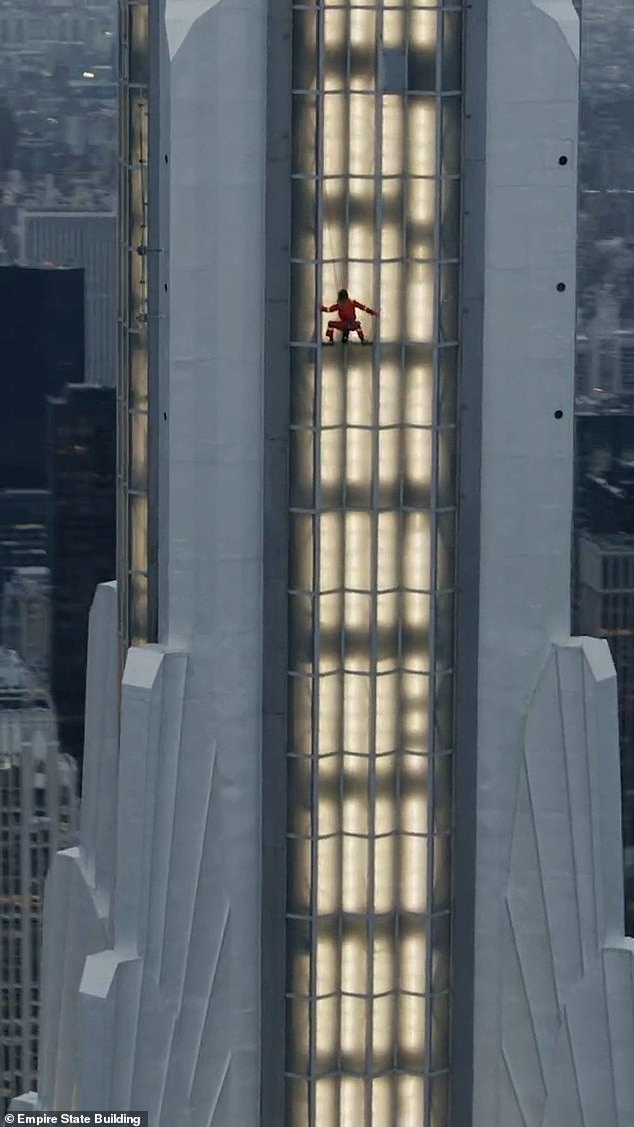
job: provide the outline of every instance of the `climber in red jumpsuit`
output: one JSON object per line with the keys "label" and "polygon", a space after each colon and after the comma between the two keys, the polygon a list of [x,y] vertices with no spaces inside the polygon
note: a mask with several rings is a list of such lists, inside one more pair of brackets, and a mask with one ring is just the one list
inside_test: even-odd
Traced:
{"label": "climber in red jumpsuit", "polygon": [[327,343],[334,344],[334,330],[341,330],[343,342],[347,342],[350,331],[356,331],[361,343],[365,344],[365,336],[361,325],[356,315],[356,310],[361,310],[374,317],[378,316],[377,312],[365,305],[349,297],[347,290],[343,289],[338,292],[337,302],[330,306],[322,306],[321,311],[327,313],[337,312],[340,319],[329,321],[326,335]]}

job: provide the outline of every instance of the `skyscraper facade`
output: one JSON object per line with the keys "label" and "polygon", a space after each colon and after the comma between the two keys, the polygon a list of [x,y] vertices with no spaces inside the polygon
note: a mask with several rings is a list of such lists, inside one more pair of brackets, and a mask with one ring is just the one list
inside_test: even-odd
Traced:
{"label": "skyscraper facade", "polygon": [[[606,644],[570,638],[570,583],[578,20],[571,1],[531,0],[365,6],[205,3],[198,6],[122,4],[122,38],[122,294],[119,438],[120,531],[117,584],[98,589],[91,615],[82,841],[79,849],[58,857],[49,887],[41,1069],[37,1089],[16,1106],[148,1108],[152,1125],[205,1123],[299,1127],[497,1127],[589,1121],[615,1123],[634,1098],[620,1054],[632,1050],[631,954],[623,935],[615,678]],[[322,314],[343,289],[379,316],[360,313],[369,343],[324,345]],[[57,909],[78,888],[83,913]]]}
{"label": "skyscraper facade", "polygon": [[[41,267],[46,264],[62,267],[80,269],[84,276],[85,376],[88,383],[111,387],[115,385],[117,360],[116,353],[117,216],[110,212],[72,211],[59,209],[47,211],[22,210],[19,222],[19,259],[24,266]],[[77,374],[67,378],[77,380]]]}
{"label": "skyscraper facade", "polygon": [[41,687],[48,687],[50,671],[50,629],[51,619],[50,574],[48,567],[17,567],[3,589],[0,616],[3,646],[15,652],[33,674]]}
{"label": "skyscraper facade", "polygon": [[51,498],[50,545],[52,605],[51,626],[51,689],[57,713],[62,749],[81,763],[84,738],[84,712],[89,611],[96,585],[112,576],[115,566],[116,493],[115,488],[116,437],[115,428],[116,405],[114,388],[70,384],[62,397],[50,399],[48,405],[49,449],[49,487]]}
{"label": "skyscraper facade", "polygon": [[44,880],[54,851],[73,844],[78,821],[74,763],[59,753],[54,713],[46,696],[38,692],[38,682],[15,654],[5,650],[0,652],[0,896],[1,962],[0,966],[2,1069],[1,1107],[6,1110],[8,1101],[37,1077],[40,998],[39,977]]}
{"label": "skyscraper facade", "polygon": [[16,569],[24,567],[48,568],[49,494],[47,490],[14,489],[10,490],[0,490],[0,581],[4,587]]}
{"label": "skyscraper facade", "polygon": [[0,373],[2,394],[5,407],[0,424],[0,487],[4,490],[42,490],[46,487],[47,467],[46,423],[46,397],[60,393],[67,382],[81,382],[84,377],[84,280],[82,270],[39,269],[5,266],[0,269],[0,297],[3,313],[0,335],[2,362]]}

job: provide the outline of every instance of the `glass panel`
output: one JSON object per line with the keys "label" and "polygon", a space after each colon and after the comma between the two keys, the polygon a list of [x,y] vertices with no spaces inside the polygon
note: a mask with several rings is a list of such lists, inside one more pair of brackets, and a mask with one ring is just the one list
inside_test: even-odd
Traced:
{"label": "glass panel", "polygon": [[287,1044],[286,1065],[289,1072],[297,1074],[307,1073],[309,1066],[308,1052],[310,1023],[310,1010],[308,1001],[297,998],[292,998],[287,1001],[286,1025],[287,1035]]}
{"label": "glass panel", "polygon": [[307,510],[311,509],[313,505],[314,432],[308,430],[292,430],[290,440],[290,476],[291,488],[290,499],[292,507]]}
{"label": "glass panel", "polygon": [[460,211],[461,201],[461,186],[459,180],[445,178],[442,182],[441,217],[440,230],[440,257],[444,260],[458,258],[459,250],[461,215]]}
{"label": "glass panel", "polygon": [[435,292],[434,269],[430,264],[415,262],[409,262],[407,269],[407,289],[406,293],[407,309],[407,339],[412,342],[432,342],[434,333],[434,296]]}
{"label": "glass panel", "polygon": [[429,594],[407,591],[401,595],[402,610],[401,641],[402,664],[404,668],[413,672],[429,672],[430,606],[431,601]]}
{"label": "glass panel", "polygon": [[370,503],[372,483],[372,435],[370,431],[357,428],[349,427],[346,433],[346,455],[347,471],[346,478],[347,504],[356,507],[368,507]]}
{"label": "glass panel", "polygon": [[458,176],[460,171],[461,147],[461,100],[457,97],[443,98],[442,113],[442,176]]}
{"label": "glass panel", "polygon": [[[139,410],[147,410],[148,400],[148,348],[147,333],[143,327],[131,333],[129,337],[130,359],[130,377],[129,400],[130,406]],[[144,305],[145,298],[141,298]]]}
{"label": "glass panel", "polygon": [[369,639],[371,611],[371,596],[348,591],[345,596],[344,664],[347,671],[364,672],[369,672],[370,664]]}
{"label": "glass panel", "polygon": [[442,15],[443,24],[442,78],[442,90],[447,91],[460,91],[462,83],[462,16],[458,11],[446,12]]}
{"label": "glass panel", "polygon": [[420,428],[404,427],[402,433],[404,456],[403,502],[408,508],[429,509],[431,502],[431,494],[433,455],[433,432],[431,428],[424,429]]}
{"label": "glass panel", "polygon": [[148,477],[147,450],[148,436],[148,415],[144,412],[134,411],[129,414],[130,438],[129,469],[129,489],[142,492],[147,491]]}
{"label": "glass panel", "polygon": [[146,495],[132,494],[130,498],[130,510],[131,566],[134,571],[146,572],[148,565],[148,504]]}
{"label": "glass panel", "polygon": [[457,265],[447,265],[442,267],[440,271],[439,314],[439,341],[443,343],[457,341],[458,332],[459,269]]}
{"label": "glass panel", "polygon": [[454,735],[453,728],[453,678],[451,673],[445,673],[436,677],[435,736],[435,748],[436,752],[451,750],[453,746]]}
{"label": "glass panel", "polygon": [[[364,676],[352,673],[346,673],[344,680],[344,748],[347,752],[364,756],[368,754],[369,736],[369,679]],[[349,766],[356,771],[357,761],[351,762]]]}
{"label": "glass panel", "polygon": [[348,103],[347,96],[335,93],[325,93],[323,99],[324,128],[323,135],[323,150],[324,172],[325,176],[342,176],[348,172],[348,148],[345,135],[341,128],[341,122],[345,120]]}
{"label": "glass panel", "polygon": [[313,590],[313,518],[309,515],[291,513],[289,518],[290,524],[290,531],[291,563],[289,580],[291,587],[300,590]]}
{"label": "glass panel", "polygon": [[431,1051],[430,1070],[437,1071],[448,1068],[449,1062],[449,993],[443,993],[431,997]]}
{"label": "glass panel", "polygon": [[313,94],[295,95],[293,99],[293,136],[291,164],[292,174],[316,175],[317,145],[316,125],[317,117],[317,99]]}
{"label": "glass panel", "polygon": [[310,840],[289,837],[287,841],[287,900],[289,914],[307,915],[310,910],[311,865]]}
{"label": "glass panel", "polygon": [[313,628],[313,617],[312,598],[308,595],[292,595],[289,599],[289,669],[294,672],[309,673],[312,666]]}
{"label": "glass panel", "polygon": [[[418,42],[410,43],[408,63],[408,88],[411,93],[434,93],[436,89],[436,53],[432,38],[431,43]],[[436,19],[435,12],[432,16],[434,23]]]}
{"label": "glass panel", "polygon": [[432,971],[431,988],[434,993],[449,990],[450,968],[450,917],[448,913],[443,915],[433,917],[431,921],[431,943]]}
{"label": "glass panel", "polygon": [[324,91],[337,91],[344,88],[346,77],[346,61],[347,53],[346,49],[347,13],[342,10],[331,10],[324,15]]}
{"label": "glass panel", "polygon": [[[295,1079],[286,1079],[286,1122],[289,1127],[309,1127],[309,1083]],[[302,1030],[294,1026],[294,1030],[301,1036]],[[291,1037],[291,1031],[287,1029],[287,1037]]]}
{"label": "glass panel", "polygon": [[401,432],[399,428],[382,429],[379,434],[378,465],[378,504],[384,508],[397,508],[400,501],[402,485],[402,476],[401,465],[402,457]]}
{"label": "glass panel", "polygon": [[433,843],[433,912],[445,912],[449,910],[451,902],[451,880],[450,876],[451,842],[449,834],[436,836],[431,839]]}
{"label": "glass panel", "polygon": [[344,533],[343,514],[339,512],[321,513],[319,522],[320,540],[319,585],[322,592],[340,589],[344,586]]}
{"label": "glass panel", "polygon": [[455,541],[456,537],[455,528],[456,519],[455,512],[451,511],[437,514],[436,523],[437,540],[436,545],[437,556],[436,569],[436,583],[438,591],[452,589],[455,585]]}
{"label": "glass panel", "polygon": [[147,86],[149,79],[148,24],[148,4],[130,3],[127,8],[129,33],[129,68],[130,80],[138,85]]}
{"label": "glass panel", "polygon": [[411,425],[427,427],[432,425],[434,420],[433,415],[434,406],[433,399],[433,360],[431,347],[423,346],[411,346],[406,349],[405,356],[405,389],[404,420]]}
{"label": "glass panel", "polygon": [[295,9],[293,17],[293,73],[292,78],[294,91],[312,91],[317,89],[318,33],[318,16],[316,11]]}
{"label": "glass panel", "polygon": [[291,326],[291,340],[299,342],[311,342],[315,340],[316,322],[316,309],[315,268],[310,265],[291,264],[291,283],[293,295]]}
{"label": "glass panel", "polygon": [[[318,732],[320,767],[320,778],[324,779],[329,774],[336,778],[341,770],[341,763],[337,757],[343,746],[343,678],[340,672],[320,679],[319,692],[319,728]],[[326,756],[330,761],[325,763]]]}
{"label": "glass panel", "polygon": [[287,803],[288,809],[287,824],[289,833],[304,836],[309,836],[311,829],[310,789],[312,773],[310,757],[305,756],[289,756],[287,764]]}
{"label": "glass panel", "polygon": [[[401,994],[399,998],[399,1040],[398,1063],[400,1069],[419,1069],[424,1059],[426,1044],[426,1001],[424,997],[408,994]],[[404,1121],[419,1124],[423,1121],[421,1108],[417,1120],[408,1118]],[[399,1118],[399,1125],[403,1122],[402,1112]],[[422,1081],[418,1089],[422,1093]]]}
{"label": "glass panel", "polygon": [[289,677],[289,755],[310,756],[312,751],[312,685],[309,678]]}
{"label": "glass panel", "polygon": [[292,227],[291,256],[296,259],[314,260],[317,254],[316,233],[316,181],[312,179],[301,179],[296,177],[292,181]]}
{"label": "glass panel", "polygon": [[412,176],[433,176],[437,174],[436,159],[436,104],[433,98],[421,96],[409,97],[407,110],[408,118],[408,165],[407,172]]}
{"label": "glass panel", "polygon": [[453,668],[455,655],[454,616],[454,602],[453,593],[447,592],[436,595],[436,629],[434,643],[435,672],[444,672]]}
{"label": "glass panel", "polygon": [[442,508],[448,508],[456,505],[457,474],[456,457],[456,433],[454,429],[444,429],[438,432],[437,445],[437,458],[438,462],[437,475],[437,505]]}
{"label": "glass panel", "polygon": [[431,582],[430,536],[430,514],[426,512],[406,512],[403,516],[403,584],[406,588],[423,591],[429,591]]}
{"label": "glass panel", "polygon": [[335,429],[322,430],[320,440],[320,478],[321,492],[320,505],[325,508],[336,508],[342,506],[345,483],[346,431],[340,427]]}
{"label": "glass panel", "polygon": [[291,353],[291,379],[290,400],[291,426],[310,427],[314,425],[315,354],[313,349],[303,348],[292,348]]}
{"label": "glass panel", "polygon": [[420,1127],[424,1120],[425,1082],[422,1077],[404,1074],[396,1076],[397,1106],[397,1121],[398,1127]]}
{"label": "glass panel", "polygon": [[[431,1112],[430,1127],[445,1127],[448,1122],[449,1110],[449,1077],[447,1073],[431,1077]],[[447,1026],[443,1024],[443,1029],[446,1030],[445,1037],[448,1033]]]}
{"label": "glass panel", "polygon": [[451,829],[452,805],[452,777],[453,757],[451,752],[439,752],[438,747],[432,761],[433,781],[433,833],[448,833]]}
{"label": "glass panel", "polygon": [[445,347],[438,350],[438,420],[440,425],[456,424],[458,420],[457,403],[458,375],[458,347]]}
{"label": "glass panel", "polygon": [[401,347],[388,345],[382,347],[379,373],[379,425],[382,427],[398,425],[402,421],[403,411],[403,381],[401,369]]}
{"label": "glass panel", "polygon": [[141,645],[148,640],[148,583],[147,576],[142,574],[132,574],[130,578],[130,645]]}
{"label": "glass panel", "polygon": [[342,660],[342,634],[344,595],[339,592],[319,596],[317,604],[319,639],[319,668],[321,673],[330,673],[341,668]]}
{"label": "glass panel", "polygon": [[321,405],[321,419],[320,426],[325,427],[339,427],[344,425],[346,421],[346,400],[347,392],[346,381],[347,375],[344,364],[336,362],[340,358],[333,356],[332,352],[322,361]]}
{"label": "glass panel", "polygon": [[407,185],[406,257],[410,259],[431,259],[434,254],[434,229],[436,210],[437,182],[435,180],[422,178],[409,181]]}

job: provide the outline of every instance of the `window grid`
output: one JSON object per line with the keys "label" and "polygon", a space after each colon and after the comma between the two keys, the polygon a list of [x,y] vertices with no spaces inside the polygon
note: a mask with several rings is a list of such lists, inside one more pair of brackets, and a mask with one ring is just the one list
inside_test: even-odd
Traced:
{"label": "window grid", "polygon": [[149,57],[149,12],[147,0],[119,0],[120,50],[120,170],[119,209],[120,237],[117,492],[117,520],[120,657],[122,667],[129,646],[150,641],[151,621],[148,599],[150,558],[148,520],[149,473],[148,468],[148,386],[149,382],[148,297]]}
{"label": "window grid", "polygon": [[[336,5],[294,7],[294,85],[291,361],[291,450],[289,632],[287,1099],[288,1127],[445,1127],[448,1111],[453,712],[453,614],[455,564],[460,104],[455,78],[460,74],[460,4],[440,6]],[[371,348],[323,349],[318,310],[345,285],[353,296],[382,310]],[[404,87],[397,96],[377,83],[385,47],[403,52]],[[416,68],[434,78],[415,92],[409,87]]]}
{"label": "window grid", "polygon": [[25,1090],[35,1090],[37,1086],[37,1037],[39,1017],[39,969],[44,881],[52,854],[75,843],[78,820],[75,765],[70,758],[59,754],[54,718],[49,708],[35,707],[29,691],[25,689],[10,701],[0,699],[0,827],[2,834],[0,850],[0,949],[1,963],[0,986],[0,1038],[3,1048],[2,1105]]}

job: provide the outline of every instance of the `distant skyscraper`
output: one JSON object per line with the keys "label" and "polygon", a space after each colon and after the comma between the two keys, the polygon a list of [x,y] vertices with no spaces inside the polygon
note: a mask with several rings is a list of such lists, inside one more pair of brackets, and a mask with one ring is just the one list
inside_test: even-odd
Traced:
{"label": "distant skyscraper", "polygon": [[61,211],[23,211],[20,220],[20,260],[24,265],[40,267],[47,263],[57,266],[82,268],[85,280],[85,378],[88,383],[114,387],[117,361],[116,346],[117,320],[116,300],[117,284],[117,219],[113,213]]}
{"label": "distant skyscraper", "polygon": [[575,559],[575,627],[581,634],[607,639],[617,671],[622,785],[623,839],[626,883],[626,927],[628,935],[634,934],[634,574],[634,419],[631,406],[622,400],[609,399],[605,403],[583,404],[576,417]]}
{"label": "distant skyscraper", "polygon": [[634,533],[634,408],[624,400],[618,401],[611,399],[604,404],[578,403],[576,415],[575,513],[576,530],[587,530],[593,533],[610,533],[627,530],[630,523]]}
{"label": "distant skyscraper", "polygon": [[26,489],[0,490],[0,590],[18,567],[49,567],[48,545],[50,510],[50,495],[48,490],[30,490]]}
{"label": "distant skyscraper", "polygon": [[623,836],[626,884],[626,927],[629,935],[634,934],[634,535],[623,533],[602,534],[581,533],[579,544],[579,631],[590,636],[608,639],[617,674],[619,707],[619,726],[623,796]]}
{"label": "distant skyscraper", "polygon": [[80,385],[67,387],[64,398],[50,400],[49,406],[49,437],[51,512],[51,585],[52,607],[51,650],[51,687],[57,714],[62,748],[80,761],[83,753],[84,708],[89,610],[96,586],[112,577],[115,569],[116,441],[114,389]]}
{"label": "distant skyscraper", "polygon": [[30,269],[6,266],[0,268],[0,357],[0,392],[3,408],[0,418],[0,489],[43,489],[46,485],[47,463],[46,432],[46,397],[60,393],[67,382],[82,382],[84,371],[83,271],[77,270]]}
{"label": "distant skyscraper", "polygon": [[[225,1127],[502,1127],[589,1123],[613,1127],[632,1109],[633,952],[624,939],[615,671],[605,642],[569,637],[574,364],[578,22],[569,0],[491,0],[485,5],[314,7],[262,0],[166,6],[121,4],[121,320],[118,608],[113,584],[99,588],[91,617],[81,849],[56,861],[51,881],[40,1088],[15,1106],[148,1108],[152,1127],[202,1123]],[[343,289],[380,312],[368,345],[323,346],[321,311]],[[81,910],[63,911],[70,890],[81,888]]]}
{"label": "distant skyscraper", "polygon": [[38,685],[48,687],[50,672],[50,632],[51,618],[50,573],[47,567],[22,567],[16,569],[4,587],[1,604],[1,617],[2,645],[15,652],[33,674]]}
{"label": "distant skyscraper", "polygon": [[75,769],[73,761],[59,753],[54,713],[15,654],[0,650],[0,932],[0,1042],[2,1057],[1,1112],[10,1098],[36,1079],[38,1064],[39,1003],[39,971],[44,880],[53,853],[74,843],[78,824]]}

